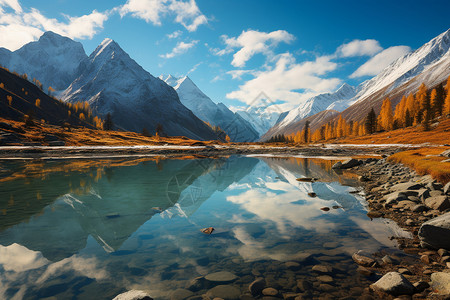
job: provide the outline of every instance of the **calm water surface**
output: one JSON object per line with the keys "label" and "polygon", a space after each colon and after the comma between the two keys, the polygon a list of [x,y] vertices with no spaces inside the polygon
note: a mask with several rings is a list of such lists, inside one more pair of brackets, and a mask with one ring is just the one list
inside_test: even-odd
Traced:
{"label": "calm water surface", "polygon": [[[369,281],[358,273],[350,255],[357,250],[395,252],[395,242],[388,237],[405,234],[394,223],[380,219],[371,221],[366,215],[365,200],[353,192],[356,180],[347,174],[338,175],[331,169],[332,161],[299,158],[229,157],[230,158],[172,160],[150,159],[30,161],[0,161],[0,299],[111,299],[119,293],[132,289],[147,290],[155,299],[170,299],[173,292],[187,287],[193,278],[220,271],[228,271],[239,277],[229,284],[246,293],[249,284],[257,277],[264,277],[269,285],[285,292],[297,292],[297,280],[307,279],[312,283],[310,297],[320,297],[326,294],[333,298],[359,294]],[[322,282],[311,268],[318,264],[332,266],[332,282]],[[315,177],[321,180],[313,183],[295,181],[300,177]],[[211,226],[216,229],[211,236],[201,233],[200,229]],[[211,283],[194,294],[202,295],[217,283]],[[327,212],[319,209],[323,207],[340,206]],[[315,198],[307,196],[311,192],[318,194]]]}

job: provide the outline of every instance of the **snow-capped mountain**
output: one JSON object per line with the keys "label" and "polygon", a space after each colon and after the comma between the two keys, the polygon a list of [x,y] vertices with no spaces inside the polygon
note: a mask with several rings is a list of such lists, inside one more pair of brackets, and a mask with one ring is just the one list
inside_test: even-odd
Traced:
{"label": "snow-capped mountain", "polygon": [[323,106],[311,111],[313,115],[322,109],[342,111],[342,116],[349,121],[363,119],[373,107],[377,113],[380,110],[382,102],[386,97],[390,97],[393,107],[399,102],[402,96],[411,93],[415,93],[422,82],[429,87],[433,87],[441,83],[447,79],[450,74],[450,28],[415,51],[409,53],[399,58],[388,66],[378,75],[362,83],[355,88],[345,85],[339,89],[343,92],[334,98],[334,101],[325,95],[330,95],[338,94],[339,90],[335,93],[321,95],[311,98],[303,104],[288,113],[285,118],[278,123],[265,134],[263,138],[267,139],[276,134],[281,134],[286,133],[285,128],[293,127],[292,124],[297,123],[306,117],[306,112],[315,100],[328,98],[330,102],[324,101],[324,103],[329,103],[327,107]]}
{"label": "snow-capped mountain", "polygon": [[75,72],[81,61],[87,57],[81,43],[72,40],[49,31],[43,34],[38,41],[29,43],[16,51],[12,52],[4,48],[0,48],[0,65],[5,67],[20,74],[27,73],[29,80],[36,78],[43,84],[45,90],[50,86],[57,90],[65,89],[75,78]]}
{"label": "snow-capped mountain", "polygon": [[349,85],[344,83],[336,92],[321,94],[308,99],[297,107],[288,112],[285,117],[263,135],[262,141],[276,135],[281,134],[292,133],[291,131],[296,128],[295,124],[308,117],[316,114],[324,110],[342,111],[352,104],[353,99],[357,92],[357,89]]}
{"label": "snow-capped mountain", "polygon": [[399,102],[402,96],[417,92],[421,83],[425,83],[426,86],[431,88],[445,81],[450,75],[450,28],[415,51],[409,53],[393,62],[374,78],[362,83],[352,105],[341,114],[348,120],[360,120],[364,118],[372,107],[376,112],[380,111],[382,102],[386,97],[390,97],[393,107]]}
{"label": "snow-capped mountain", "polygon": [[155,131],[157,124],[161,124],[165,133],[171,136],[185,136],[196,139],[217,139],[213,131],[181,103],[175,90],[160,79],[154,77],[134,61],[117,43],[110,39],[105,39],[90,56],[81,62],[77,71],[76,79],[61,95],[62,99],[69,102],[88,101],[96,113],[104,117],[109,112],[116,126],[123,129],[137,132],[141,132],[145,128],[153,134]]}
{"label": "snow-capped mountain", "polygon": [[183,105],[190,109],[197,117],[204,121],[209,123],[214,126],[219,126],[229,135],[232,141],[241,142],[249,142],[257,140],[259,136],[258,134],[252,126],[238,115],[229,110],[223,103],[216,104],[196,86],[194,82],[187,76],[177,78],[171,75],[166,76],[162,75],[159,78],[175,89]]}
{"label": "snow-capped mountain", "polygon": [[282,112],[272,101],[268,100],[268,98],[263,92],[254,102],[253,104],[249,106],[244,110],[238,110],[236,111],[239,115],[250,123],[256,130],[260,136],[267,132],[272,126],[274,126],[282,113]]}

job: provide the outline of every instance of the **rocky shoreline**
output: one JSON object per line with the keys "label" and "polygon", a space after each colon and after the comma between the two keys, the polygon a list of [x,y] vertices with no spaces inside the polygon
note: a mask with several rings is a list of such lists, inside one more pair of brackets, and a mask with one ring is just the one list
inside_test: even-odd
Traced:
{"label": "rocky shoreline", "polygon": [[370,286],[370,294],[377,298],[386,299],[393,299],[397,297],[401,299],[450,299],[450,243],[450,183],[443,185],[428,175],[420,176],[407,167],[400,164],[391,163],[387,158],[379,159],[353,160],[337,164],[336,169],[347,169],[359,175],[359,179],[362,185],[369,209],[368,214],[369,218],[384,218],[393,220],[401,227],[412,234],[412,239],[397,238],[398,248],[415,258],[413,261],[403,261],[382,253],[358,254],[353,255],[354,261],[361,266],[357,270],[368,275],[375,274],[382,278]]}
{"label": "rocky shoreline", "polygon": [[186,156],[191,155],[212,157],[217,156],[240,155],[266,154],[275,155],[300,155],[317,157],[322,156],[353,157],[356,155],[389,155],[404,150],[413,148],[406,146],[382,146],[372,145],[369,147],[363,145],[359,146],[351,145],[321,145],[286,147],[279,147],[267,145],[249,145],[245,144],[233,145],[204,145],[201,141],[198,145],[188,146],[167,145],[151,146],[84,146],[62,147],[38,146],[4,146],[0,147],[0,159],[41,159],[64,158],[68,157],[73,158],[99,158],[103,157],[150,156]]}

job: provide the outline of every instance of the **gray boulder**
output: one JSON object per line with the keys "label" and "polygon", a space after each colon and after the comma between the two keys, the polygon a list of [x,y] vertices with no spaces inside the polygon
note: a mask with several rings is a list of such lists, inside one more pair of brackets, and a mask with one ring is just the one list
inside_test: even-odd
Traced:
{"label": "gray boulder", "polygon": [[432,289],[438,292],[439,294],[444,295],[449,295],[450,293],[450,273],[438,272],[437,273],[433,273],[431,276],[431,285]]}
{"label": "gray boulder", "polygon": [[450,195],[450,182],[449,182],[444,186],[443,190],[444,194]]}
{"label": "gray boulder", "polygon": [[396,203],[400,201],[406,200],[408,199],[406,194],[402,192],[396,191],[398,192],[395,192],[385,195],[384,198],[387,204]]}
{"label": "gray boulder", "polygon": [[341,169],[345,169],[352,168],[358,166],[362,163],[360,160],[352,159],[350,159],[343,162],[342,161]]}
{"label": "gray boulder", "polygon": [[431,197],[426,199],[425,201],[425,205],[430,208],[433,209],[441,211],[445,211],[446,209],[450,208],[450,202],[447,196],[434,196],[436,197]]}
{"label": "gray boulder", "polygon": [[418,235],[422,246],[437,249],[443,248],[450,251],[450,212],[440,216],[423,223],[419,230]]}
{"label": "gray boulder", "polygon": [[423,186],[422,185],[415,182],[413,182],[409,181],[411,182],[400,183],[395,185],[390,188],[391,191],[396,192],[396,191],[401,192],[411,190],[418,190],[423,188]]}
{"label": "gray boulder", "polygon": [[404,276],[397,272],[389,272],[376,282],[370,286],[372,289],[381,291],[395,296],[402,295],[412,295],[415,291],[414,287]]}

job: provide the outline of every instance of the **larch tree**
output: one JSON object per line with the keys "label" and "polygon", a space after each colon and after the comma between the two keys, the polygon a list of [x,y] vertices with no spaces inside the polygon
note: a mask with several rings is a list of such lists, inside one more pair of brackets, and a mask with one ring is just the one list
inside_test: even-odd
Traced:
{"label": "larch tree", "polygon": [[303,138],[305,142],[305,143],[309,143],[310,129],[310,121],[306,121],[304,126],[303,133]]}
{"label": "larch tree", "polygon": [[[409,116],[411,119],[415,116],[417,108],[416,106],[416,102],[413,94],[409,94],[407,98],[406,104],[405,115],[405,121],[406,119],[406,110],[410,111],[409,112]],[[411,125],[407,125],[405,126],[407,127],[412,126],[412,122]],[[407,123],[409,124],[409,122]]]}
{"label": "larch tree", "polygon": [[368,134],[373,134],[375,131],[376,133],[377,123],[377,117],[373,108],[369,111],[369,112],[366,117],[365,124],[365,132]]}
{"label": "larch tree", "polygon": [[393,129],[393,120],[392,107],[391,102],[389,98],[387,98],[382,102],[382,107],[380,113],[378,117],[378,122],[381,128],[387,131],[389,131]]}
{"label": "larch tree", "polygon": [[405,122],[404,117],[405,119],[406,104],[407,100],[406,96],[403,96],[401,100],[397,105],[395,109],[394,117],[394,121],[397,125],[397,127],[405,127]]}

